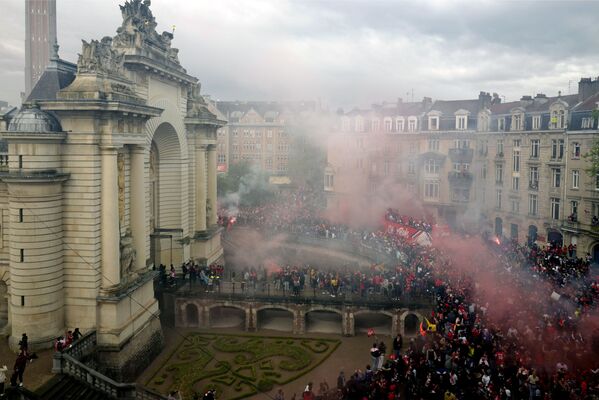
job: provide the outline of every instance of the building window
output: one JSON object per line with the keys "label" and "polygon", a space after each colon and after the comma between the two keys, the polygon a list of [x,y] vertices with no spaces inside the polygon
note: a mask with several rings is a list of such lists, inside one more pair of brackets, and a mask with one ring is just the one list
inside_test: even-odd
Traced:
{"label": "building window", "polygon": [[487,176],[487,165],[485,164],[483,164],[481,168],[481,178],[484,180],[486,180]]}
{"label": "building window", "polygon": [[489,131],[489,118],[488,114],[484,113],[483,113],[479,115],[479,123],[478,130],[482,132],[486,132]]}
{"label": "building window", "polygon": [[563,158],[564,150],[564,140],[562,139],[553,139],[552,142],[552,159],[561,159]]}
{"label": "building window", "polygon": [[20,208],[19,211],[19,221],[21,224],[24,220],[24,213],[22,208]]}
{"label": "building window", "polygon": [[408,163],[408,174],[415,174],[415,164],[413,160],[409,160]]}
{"label": "building window", "polygon": [[218,163],[221,164],[225,164],[226,162],[226,155],[222,154],[219,154],[218,157]]}
{"label": "building window", "polygon": [[498,131],[504,131],[505,129],[505,118],[502,117],[497,119]]}
{"label": "building window", "polygon": [[456,116],[456,130],[466,130],[467,128],[467,115],[460,115]]}
{"label": "building window", "polygon": [[[379,130],[379,121],[380,120],[376,119],[372,121],[372,128],[374,132],[378,132]],[[363,123],[362,125],[362,130],[358,130],[359,132],[363,131]]]}
{"label": "building window", "polygon": [[385,132],[391,132],[392,130],[392,120],[390,119],[385,118],[384,122],[384,126]]}
{"label": "building window", "polygon": [[531,139],[531,158],[539,158],[540,148],[540,139]]}
{"label": "building window", "polygon": [[573,170],[572,173],[572,188],[574,189],[578,189],[579,187],[579,170]]}
{"label": "building window", "polygon": [[504,140],[501,139],[497,140],[497,156],[502,157],[503,157],[504,151],[503,141]]}
{"label": "building window", "polygon": [[569,219],[574,222],[577,222],[578,206],[578,201],[574,200],[573,199],[570,203],[571,209],[571,213]]}
{"label": "building window", "polygon": [[558,188],[560,187],[561,179],[561,168],[552,168],[552,185],[554,188]]}
{"label": "building window", "polygon": [[497,209],[501,209],[502,205],[502,191],[501,189],[497,189],[496,192],[496,207]]}
{"label": "building window", "polygon": [[576,142],[573,143],[572,157],[575,159],[579,159],[581,154],[581,147],[580,143]]}
{"label": "building window", "polygon": [[396,128],[398,132],[403,132],[404,130],[404,119],[402,118],[396,120]]}
{"label": "building window", "polygon": [[496,164],[496,168],[495,170],[496,174],[495,175],[495,179],[497,184],[501,184],[503,181],[503,165],[501,164]]}
{"label": "building window", "polygon": [[439,151],[439,140],[437,139],[429,139],[428,143],[429,151]]}
{"label": "building window", "polygon": [[408,131],[411,132],[415,132],[417,129],[417,118],[415,117],[409,117],[408,122]]}
{"label": "building window", "polygon": [[539,176],[538,167],[530,167],[529,178],[529,188],[537,190],[538,188]]}
{"label": "building window", "polygon": [[514,213],[519,213],[519,201],[516,199],[512,199],[511,202],[511,212]]}
{"label": "building window", "polygon": [[334,185],[334,176],[331,174],[326,174],[325,177],[325,188],[330,189],[332,189]]}
{"label": "building window", "polygon": [[558,198],[551,198],[550,202],[551,206],[551,218],[555,220],[559,220],[560,216],[560,199]]}
{"label": "building window", "polygon": [[20,262],[24,262],[24,249],[20,249]]}
{"label": "building window", "polygon": [[512,188],[514,191],[518,191],[519,189],[519,177],[515,176],[513,176],[512,179]]}
{"label": "building window", "polygon": [[581,127],[583,129],[592,129],[593,123],[593,121],[591,117],[584,117],[586,118],[582,118]]}
{"label": "building window", "polygon": [[532,128],[533,130],[537,130],[541,128],[541,116],[539,115],[537,115],[532,117]]}
{"label": "building window", "polygon": [[523,114],[514,114],[512,117],[511,126],[511,130],[514,131],[518,131],[523,130]]}
{"label": "building window", "polygon": [[559,110],[553,110],[551,114],[551,127],[554,129],[561,129],[565,128],[565,119],[566,117],[565,110],[561,109]]}
{"label": "building window", "polygon": [[538,198],[536,194],[529,194],[529,215],[534,216],[536,216],[538,212]]}
{"label": "building window", "polygon": [[513,153],[513,172],[519,172],[520,170],[520,151],[518,150],[514,150]]}
{"label": "building window", "polygon": [[425,172],[431,174],[438,174],[440,169],[440,165],[437,160],[433,159],[427,159],[425,163]]}
{"label": "building window", "polygon": [[438,199],[439,195],[439,182],[437,181],[425,181],[425,198],[430,199]]}
{"label": "building window", "polygon": [[437,116],[429,116],[428,123],[429,121],[429,130],[435,130],[435,131],[439,129],[439,117]]}

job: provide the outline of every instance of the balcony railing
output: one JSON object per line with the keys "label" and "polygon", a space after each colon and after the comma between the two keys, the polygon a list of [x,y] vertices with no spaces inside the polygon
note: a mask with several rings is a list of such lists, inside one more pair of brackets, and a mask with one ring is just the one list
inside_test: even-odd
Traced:
{"label": "balcony railing", "polygon": [[538,181],[530,181],[529,184],[529,189],[532,190],[538,190]]}
{"label": "balcony railing", "polygon": [[454,185],[471,186],[473,179],[473,174],[467,171],[450,171],[448,174],[448,178],[450,185]]}

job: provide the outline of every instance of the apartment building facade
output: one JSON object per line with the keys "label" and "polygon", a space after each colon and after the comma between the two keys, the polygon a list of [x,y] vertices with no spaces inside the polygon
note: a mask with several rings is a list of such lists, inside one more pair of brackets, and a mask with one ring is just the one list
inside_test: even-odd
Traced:
{"label": "apartment building facade", "polygon": [[217,159],[219,172],[226,172],[232,164],[242,161],[247,161],[257,166],[266,172],[273,175],[288,175],[290,148],[293,144],[293,134],[306,115],[313,113],[318,109],[317,102],[307,101],[303,102],[219,101],[214,103],[221,115],[228,121],[227,125],[219,129],[217,136]]}
{"label": "apartment building facade", "polygon": [[518,101],[505,103],[495,94],[481,92],[477,99],[432,101],[426,97],[422,102],[375,105],[369,109],[338,114],[333,136],[337,138],[329,148],[324,184],[329,208],[349,207],[342,204],[355,202],[356,186],[371,202],[378,198],[390,196],[389,191],[393,186],[391,201],[397,193],[410,193],[422,206],[422,215],[445,222],[457,229],[482,229],[520,242],[535,241],[542,243],[553,241],[567,245],[576,243],[579,255],[588,252],[599,262],[599,179],[587,173],[589,162],[584,156],[590,151],[598,135],[596,112],[599,100],[599,79],[582,78],[579,83],[579,94],[548,97],[543,94],[524,96]]}

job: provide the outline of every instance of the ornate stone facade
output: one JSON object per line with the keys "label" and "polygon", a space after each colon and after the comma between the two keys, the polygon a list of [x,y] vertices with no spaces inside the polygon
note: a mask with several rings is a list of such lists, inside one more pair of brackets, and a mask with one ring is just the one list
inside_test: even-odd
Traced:
{"label": "ornate stone facade", "polygon": [[178,50],[171,47],[172,33],[158,33],[148,0],[130,0],[121,7],[123,21],[115,36],[84,42],[76,67],[54,56],[50,64],[23,109],[0,135],[8,142],[9,168],[0,178],[0,213],[3,217],[0,256],[0,275],[8,287],[8,332],[13,346],[24,331],[29,335],[32,347],[46,347],[67,329],[97,330],[98,346],[105,367],[115,378],[132,379],[128,366],[144,367],[138,361],[157,351],[147,348],[148,338],[159,348],[162,339],[157,302],[154,297],[152,267],[161,263],[178,265],[187,259],[204,259],[214,263],[222,258],[219,229],[216,224],[216,129],[225,124],[207,109],[196,78],[188,74],[178,61]]}

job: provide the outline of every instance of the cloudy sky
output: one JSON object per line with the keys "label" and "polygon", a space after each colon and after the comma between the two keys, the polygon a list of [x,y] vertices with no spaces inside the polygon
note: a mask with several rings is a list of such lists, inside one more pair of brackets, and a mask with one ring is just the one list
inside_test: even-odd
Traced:
{"label": "cloudy sky", "polygon": [[[416,0],[412,1],[372,0],[152,0],[152,8],[160,31],[176,26],[174,46],[179,48],[180,60],[190,73],[201,80],[204,92],[220,100],[278,100],[321,99],[332,107],[362,105],[399,98],[419,100],[424,96],[439,98],[473,98],[481,91],[497,92],[508,100],[539,92],[549,94],[575,92],[580,76],[599,76],[599,54],[597,42],[599,35],[599,1]],[[81,46],[80,39],[95,39],[114,34],[121,21],[118,5],[125,0],[57,0],[58,30],[61,58],[75,61]],[[0,98],[16,104],[24,87],[24,0],[0,0]]]}

